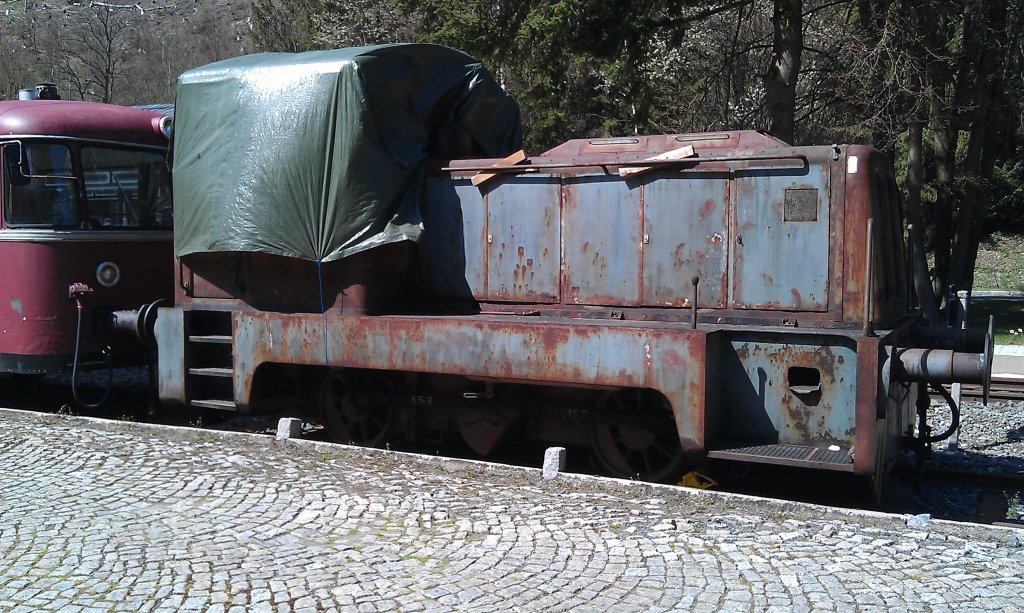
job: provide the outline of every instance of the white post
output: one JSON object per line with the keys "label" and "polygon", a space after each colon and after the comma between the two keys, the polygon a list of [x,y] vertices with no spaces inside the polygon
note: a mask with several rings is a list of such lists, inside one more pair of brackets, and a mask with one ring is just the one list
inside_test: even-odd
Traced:
{"label": "white post", "polygon": [[[961,330],[966,329],[968,303],[969,299],[969,293],[965,290],[961,290],[957,292],[958,313],[957,315]],[[962,383],[956,382],[952,384],[951,394],[955,405],[958,409],[962,409]],[[955,451],[959,449],[960,426],[958,425],[947,445],[947,449]]]}

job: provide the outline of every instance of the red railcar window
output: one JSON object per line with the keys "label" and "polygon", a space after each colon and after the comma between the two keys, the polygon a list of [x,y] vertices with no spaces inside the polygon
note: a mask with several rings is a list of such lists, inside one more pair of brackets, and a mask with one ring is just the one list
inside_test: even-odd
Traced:
{"label": "red railcar window", "polygon": [[80,153],[86,196],[86,205],[91,227],[137,228],[148,229],[169,229],[172,224],[172,214],[169,175],[166,168],[164,156],[161,152],[88,146],[83,146]]}
{"label": "red railcar window", "polygon": [[16,226],[61,227],[76,226],[81,224],[75,180],[67,177],[73,176],[72,158],[70,149],[66,145],[37,143],[24,145],[24,154],[27,158],[32,178],[24,185],[11,185],[10,181],[5,181],[4,215],[8,225]]}

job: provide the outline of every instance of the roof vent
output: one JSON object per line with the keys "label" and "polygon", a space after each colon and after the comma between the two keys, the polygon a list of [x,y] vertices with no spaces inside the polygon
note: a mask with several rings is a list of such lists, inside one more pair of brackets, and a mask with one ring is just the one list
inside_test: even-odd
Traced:
{"label": "roof vent", "polygon": [[18,100],[61,100],[56,84],[50,83],[41,83],[32,88],[24,88],[19,90],[18,95]]}
{"label": "roof vent", "polygon": [[42,83],[37,85],[35,89],[40,100],[61,100],[56,84],[50,83]]}

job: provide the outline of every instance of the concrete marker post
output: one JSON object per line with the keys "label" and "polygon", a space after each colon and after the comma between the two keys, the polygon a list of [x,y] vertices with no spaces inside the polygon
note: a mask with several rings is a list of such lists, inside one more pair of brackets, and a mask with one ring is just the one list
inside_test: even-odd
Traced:
{"label": "concrete marker post", "polygon": [[563,447],[552,447],[546,449],[544,457],[543,470],[543,478],[548,480],[556,478],[558,473],[564,471],[566,462],[566,449]]}
{"label": "concrete marker post", "polygon": [[293,438],[299,438],[301,435],[301,427],[302,421],[297,418],[281,418],[278,422],[276,437],[276,441],[282,441]]}

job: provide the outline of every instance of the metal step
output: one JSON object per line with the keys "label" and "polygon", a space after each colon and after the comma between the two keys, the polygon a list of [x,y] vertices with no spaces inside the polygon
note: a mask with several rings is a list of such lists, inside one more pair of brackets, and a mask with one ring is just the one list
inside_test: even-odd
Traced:
{"label": "metal step", "polygon": [[189,401],[189,405],[196,408],[212,409],[232,411],[236,410],[237,408],[234,402],[229,400],[211,399],[197,399]]}
{"label": "metal step", "polygon": [[771,444],[767,445],[737,447],[708,451],[708,457],[722,459],[790,466],[813,468],[849,472],[853,471],[853,456],[849,449],[834,451],[824,448],[787,444]]}
{"label": "metal step", "polygon": [[187,337],[190,343],[226,344],[230,344],[233,338],[229,335],[195,335]]}
{"label": "metal step", "polygon": [[188,374],[193,375],[215,377],[231,378],[233,373],[231,368],[209,367],[204,367],[202,368],[188,368]]}

